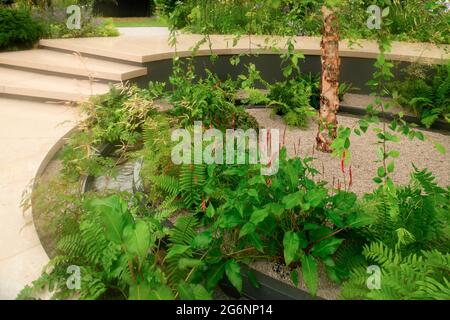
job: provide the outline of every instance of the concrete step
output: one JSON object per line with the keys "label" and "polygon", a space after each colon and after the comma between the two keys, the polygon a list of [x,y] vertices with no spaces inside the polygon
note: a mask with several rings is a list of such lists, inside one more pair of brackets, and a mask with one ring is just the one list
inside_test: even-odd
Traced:
{"label": "concrete step", "polygon": [[[64,51],[77,52],[119,60],[142,63],[173,58],[175,48],[169,45],[169,37],[165,34],[154,34],[144,31],[138,36],[125,35],[117,37],[65,39],[44,39],[39,42],[40,46]],[[398,61],[415,62],[441,64],[450,58],[450,45],[437,46],[429,43],[419,43],[393,42],[391,51],[386,54],[386,59]],[[203,43],[198,49],[197,55],[210,55],[211,51],[219,55],[249,53],[249,41],[248,37],[241,37],[235,44],[233,35],[209,35],[210,42]],[[349,57],[369,59],[375,59],[379,52],[377,43],[372,40],[359,40],[355,41],[341,40],[339,49],[341,57]],[[251,41],[252,53],[275,53],[269,47],[276,43],[277,48],[285,48],[287,38],[277,37],[268,38],[265,34],[260,36],[252,36]],[[195,45],[205,37],[199,34],[185,34],[181,33],[176,36],[177,44],[177,52],[179,56],[190,56]],[[321,37],[296,37],[295,50],[299,50],[305,55],[311,55],[316,56],[321,54],[320,45]]]}
{"label": "concrete step", "polygon": [[85,57],[78,53],[68,53],[45,49],[36,49],[21,51],[0,53],[0,65],[9,66],[33,70],[58,73],[66,75],[70,75],[116,81],[123,81],[142,76],[147,74],[147,68],[122,63],[107,61],[91,57]]}
{"label": "concrete step", "polygon": [[86,80],[82,80],[59,76],[42,74],[29,71],[24,71],[0,66],[0,94],[14,95],[24,97],[46,99],[50,100],[71,101],[80,101],[85,100],[91,96],[98,94],[103,94],[109,91],[109,84]]}
{"label": "concrete step", "polygon": [[[145,56],[148,49],[148,47],[153,48],[151,39],[143,39],[132,37],[131,39],[127,37],[116,37],[112,38],[87,38],[65,39],[44,39],[40,40],[39,45],[42,48],[70,52],[78,52],[102,58],[101,57],[123,61],[138,63],[142,63],[146,62]],[[158,51],[159,45],[154,48]],[[164,52],[168,49],[164,48]]]}

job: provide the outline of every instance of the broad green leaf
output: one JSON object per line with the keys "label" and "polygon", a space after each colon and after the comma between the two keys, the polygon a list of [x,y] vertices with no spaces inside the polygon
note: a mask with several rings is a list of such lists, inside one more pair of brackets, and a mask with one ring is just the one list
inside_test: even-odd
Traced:
{"label": "broad green leaf", "polygon": [[211,266],[208,271],[206,277],[206,286],[207,290],[211,290],[215,288],[219,282],[223,277],[225,270],[225,264],[223,263],[218,263],[218,264]]}
{"label": "broad green leaf", "polygon": [[189,248],[190,250],[190,246],[186,245],[182,245],[176,244],[169,248],[168,252],[166,256],[166,259],[171,259],[169,258],[185,253]]}
{"label": "broad green leaf", "polygon": [[183,281],[179,284],[178,288],[178,292],[181,300],[195,300],[196,297],[190,284],[188,284]]}
{"label": "broad green leaf", "polygon": [[315,230],[321,228],[321,226],[317,224],[311,223],[305,223],[304,226],[304,230],[306,231],[311,230]]}
{"label": "broad green leaf", "polygon": [[367,213],[355,212],[351,214],[346,218],[346,223],[348,227],[356,228],[360,228],[368,225],[373,223],[375,219],[376,218],[372,215]]}
{"label": "broad green leaf", "polygon": [[124,244],[125,242],[127,252],[134,256],[138,256],[140,260],[140,265],[146,257],[148,253],[150,245],[150,231],[148,226],[146,222],[139,220],[135,226],[131,225],[126,226],[123,232]]}
{"label": "broad green leaf", "polygon": [[343,239],[340,239],[332,237],[321,241],[313,246],[311,250],[311,253],[316,256],[320,258],[324,258],[335,252],[343,241]]}
{"label": "broad green leaf", "polygon": [[396,150],[390,150],[388,154],[390,157],[397,158],[400,156],[400,152]]}
{"label": "broad green leaf", "polygon": [[337,271],[338,269],[336,267],[326,266],[326,272],[330,280],[336,283],[340,283],[341,282],[341,278],[340,278],[338,273]]}
{"label": "broad green leaf", "polygon": [[357,200],[357,198],[356,194],[348,192],[341,191],[336,194],[333,198],[333,207],[334,207],[345,213],[352,208],[353,208]]}
{"label": "broad green leaf", "polygon": [[247,275],[248,275],[248,279],[252,286],[256,288],[260,288],[261,286],[259,282],[256,277],[252,271],[253,270],[248,270]]}
{"label": "broad green leaf", "polygon": [[234,287],[240,292],[242,291],[242,277],[239,264],[234,260],[230,260],[226,263],[225,268],[225,272],[229,280]]}
{"label": "broad green leaf", "polygon": [[215,209],[213,205],[211,204],[210,203],[206,211],[206,216],[210,218],[214,217],[215,213]]}
{"label": "broad green leaf", "polygon": [[169,287],[165,285],[162,285],[156,290],[151,291],[150,295],[150,299],[153,300],[174,300],[174,296],[172,291]]}
{"label": "broad green leaf", "polygon": [[254,232],[256,227],[253,223],[249,222],[250,223],[246,223],[241,229],[239,234],[239,238],[241,238],[249,234]]}
{"label": "broad green leaf", "polygon": [[328,193],[328,191],[324,188],[315,188],[315,189],[308,191],[305,196],[305,201],[309,203],[314,208],[320,205],[321,202],[327,197]]}
{"label": "broad green leaf", "polygon": [[434,142],[434,145],[438,152],[444,155],[446,154],[446,149],[442,146],[443,145],[437,142]]}
{"label": "broad green leaf", "polygon": [[418,131],[415,132],[415,137],[421,141],[424,141],[425,139],[425,137],[422,132]]}
{"label": "broad green leaf", "polygon": [[343,220],[341,216],[336,212],[338,210],[327,210],[326,213],[327,218],[331,220],[331,222],[337,226],[337,227],[342,228],[345,226]]}
{"label": "broad green leaf", "polygon": [[210,300],[212,299],[211,295],[202,285],[198,284],[188,284],[183,281],[178,285],[178,290],[181,300]]}
{"label": "broad green leaf", "polygon": [[144,283],[140,284],[135,284],[129,287],[129,295],[128,299],[131,300],[151,300],[151,290],[152,292],[151,286],[147,283]]}
{"label": "broad green leaf", "polygon": [[248,190],[248,194],[250,197],[254,197],[255,199],[259,199],[259,197],[258,193],[256,189],[250,189]]}
{"label": "broad green leaf", "polygon": [[299,250],[300,242],[298,235],[295,232],[289,231],[285,233],[283,241],[284,251],[284,256],[286,265],[288,266],[295,260],[298,250]]}
{"label": "broad green leaf", "polygon": [[387,169],[388,173],[392,173],[394,170],[395,166],[394,162],[390,162],[387,166]]}
{"label": "broad green leaf", "polygon": [[301,258],[302,273],[302,277],[312,296],[316,296],[317,292],[318,282],[319,278],[318,273],[317,264],[314,258],[314,257],[305,254]]}
{"label": "broad green leaf", "polygon": [[212,300],[213,298],[211,294],[201,285],[199,284],[193,285],[192,283],[193,290],[195,297],[196,300]]}
{"label": "broad green leaf", "polygon": [[386,176],[386,172],[383,166],[381,166],[377,169],[377,173],[378,177],[382,178]]}
{"label": "broad green leaf", "polygon": [[122,199],[115,195],[104,199],[97,199],[93,200],[90,204],[93,208],[96,211],[100,214],[105,231],[106,238],[111,241],[117,244],[122,244],[122,238],[123,230],[126,224],[132,223],[132,217],[127,217],[128,213],[126,204]]}
{"label": "broad green leaf", "polygon": [[212,241],[212,235],[211,231],[204,231],[196,236],[193,240],[191,246],[196,249],[203,249],[207,248]]}
{"label": "broad green leaf", "polygon": [[249,235],[248,233],[248,238],[253,247],[263,254],[264,251],[264,246],[262,241],[261,240],[260,236],[256,233],[250,233]]}
{"label": "broad green leaf", "polygon": [[268,208],[264,208],[264,209],[257,210],[252,213],[250,220],[250,222],[254,224],[255,226],[262,222],[269,214],[269,210]]}
{"label": "broad green leaf", "polygon": [[219,226],[226,229],[228,228],[232,228],[238,225],[242,222],[242,219],[237,215],[233,213],[226,213],[228,214],[224,214],[220,215],[220,220]]}
{"label": "broad green leaf", "polygon": [[378,184],[382,183],[382,179],[378,177],[374,177],[376,178],[373,178],[373,181]]}
{"label": "broad green leaf", "polygon": [[293,193],[286,196],[282,198],[282,203],[285,204],[285,209],[291,209],[301,204],[303,199],[303,191],[299,191],[294,193]]}
{"label": "broad green leaf", "polygon": [[285,207],[283,205],[276,203],[271,203],[269,206],[270,212],[277,217],[281,216],[281,215],[284,211]]}
{"label": "broad green leaf", "polygon": [[333,229],[330,228],[322,225],[319,225],[318,228],[310,230],[309,229],[308,235],[308,239],[311,241],[318,241],[321,239],[326,237],[333,232]]}

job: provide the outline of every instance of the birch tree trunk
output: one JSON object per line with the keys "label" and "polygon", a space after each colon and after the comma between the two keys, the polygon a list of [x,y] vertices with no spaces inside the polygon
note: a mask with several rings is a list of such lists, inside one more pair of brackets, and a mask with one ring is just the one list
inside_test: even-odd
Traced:
{"label": "birch tree trunk", "polygon": [[321,62],[322,66],[319,123],[318,133],[316,139],[316,149],[325,152],[331,152],[331,143],[337,135],[337,114],[339,107],[339,99],[338,95],[339,85],[340,61],[339,54],[339,35],[338,22],[333,10],[323,5],[322,9],[324,26],[321,44]]}

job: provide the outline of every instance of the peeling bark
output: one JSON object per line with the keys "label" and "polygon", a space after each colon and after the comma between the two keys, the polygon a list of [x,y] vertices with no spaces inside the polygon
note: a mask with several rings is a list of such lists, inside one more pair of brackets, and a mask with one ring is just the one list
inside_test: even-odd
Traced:
{"label": "peeling bark", "polygon": [[318,133],[316,139],[316,149],[325,152],[331,152],[331,144],[337,135],[337,114],[339,107],[339,99],[338,95],[339,85],[340,63],[339,52],[339,35],[338,22],[333,10],[323,5],[322,9],[324,26],[321,44],[321,62],[322,66],[319,123]]}

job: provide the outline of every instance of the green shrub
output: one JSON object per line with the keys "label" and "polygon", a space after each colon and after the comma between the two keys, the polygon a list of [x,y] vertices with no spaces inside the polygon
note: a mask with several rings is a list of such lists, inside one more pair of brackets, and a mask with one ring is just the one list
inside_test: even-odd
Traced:
{"label": "green shrub", "polygon": [[316,114],[315,109],[311,106],[312,90],[311,86],[300,79],[301,80],[292,80],[285,82],[279,82],[273,85],[268,98],[272,100],[270,104],[274,109],[274,113],[283,116],[287,124],[290,126],[306,127],[310,118]]}
{"label": "green shrub", "polygon": [[[349,280],[343,285],[342,296],[347,299],[447,299],[450,292],[450,276],[448,247],[449,239],[448,225],[449,219],[449,205],[450,189],[445,189],[438,186],[432,174],[425,169],[421,171],[415,168],[410,185],[403,187],[388,188],[384,186],[365,197],[362,205],[368,215],[373,217],[373,221],[367,229],[366,240],[372,242],[364,246],[362,254],[366,260],[351,271]],[[376,265],[380,267],[381,273],[381,287],[377,290],[368,290],[366,283],[368,278],[367,269],[369,265]]]}
{"label": "green shrub", "polygon": [[34,8],[33,12],[33,16],[42,23],[45,27],[43,36],[47,38],[67,38],[90,37],[99,37],[118,36],[119,34],[113,23],[112,19],[106,19],[94,17],[91,7],[82,7],[81,16],[81,25],[80,29],[69,29],[66,24],[68,16],[63,5],[55,6],[48,10],[38,8]]}
{"label": "green shrub", "polygon": [[43,28],[42,24],[33,19],[29,10],[25,9],[17,8],[0,7],[0,50],[11,50],[24,48],[32,46],[33,44],[37,42],[43,33]]}
{"label": "green shrub", "polygon": [[420,65],[413,65],[406,70],[406,78],[402,81],[396,81],[390,86],[397,104],[410,110],[419,116],[422,124],[428,128],[437,120],[440,118],[450,122],[450,62],[446,65],[431,67]]}
{"label": "green shrub", "polygon": [[87,117],[83,120],[83,126],[89,130],[79,132],[74,134],[69,140],[67,145],[63,147],[60,157],[64,165],[63,174],[70,180],[78,179],[80,175],[92,175],[97,176],[112,166],[111,159],[106,157],[97,156],[93,150],[103,143],[110,143],[122,146],[123,150],[130,148],[135,145],[141,140],[142,128],[147,117],[155,112],[152,101],[148,100],[135,86],[123,91],[112,87],[109,93],[100,96],[96,96],[82,106]]}
{"label": "green shrub", "polygon": [[450,295],[450,269],[449,265],[450,261],[450,254],[444,254],[436,250],[422,251],[416,254],[411,254],[407,256],[401,256],[397,251],[393,250],[381,243],[372,243],[371,245],[365,246],[363,252],[364,256],[374,264],[380,266],[381,277],[380,278],[380,289],[370,290],[367,286],[368,274],[366,268],[361,267],[352,271],[350,280],[343,285],[342,290],[342,295],[344,299],[362,299],[385,300],[447,300]]}
{"label": "green shrub", "polygon": [[236,89],[234,82],[230,79],[226,81],[221,81],[217,76],[207,69],[204,71],[208,74],[205,78],[201,78],[196,75],[194,67],[190,61],[179,61],[174,66],[174,74],[170,77],[170,81],[174,89],[167,98],[174,108],[169,112],[173,115],[181,118],[181,124],[185,126],[191,125],[196,121],[202,121],[206,127],[212,126],[220,129],[231,128],[234,124],[236,128],[246,129],[258,127],[256,120],[245,112],[243,108],[235,105],[234,100]]}
{"label": "green shrub", "polygon": [[[278,1],[268,0],[263,1],[259,0],[188,0],[174,8],[172,23],[177,28],[185,28],[195,33],[204,32],[224,34],[269,34],[282,35],[291,34],[307,36],[321,36],[322,18],[321,8],[324,0],[311,1],[282,0]],[[341,38],[375,38],[375,32],[367,27],[366,23],[369,15],[366,11],[369,6],[375,4],[383,8],[387,7],[389,2],[390,13],[385,19],[384,27],[392,35],[395,40],[441,43],[449,43],[450,39],[448,28],[448,14],[445,5],[436,1],[422,0],[394,0],[390,1],[378,0],[342,0],[337,2]]]}
{"label": "green shrub", "polygon": [[168,16],[172,13],[177,5],[177,3],[182,3],[185,1],[175,0],[154,0],[154,3],[156,8],[159,13],[163,15]]}

